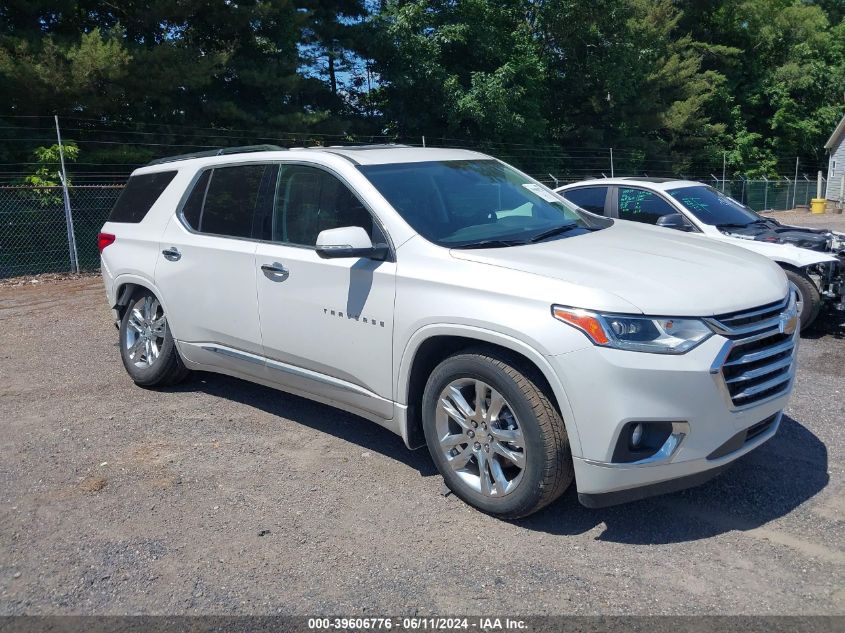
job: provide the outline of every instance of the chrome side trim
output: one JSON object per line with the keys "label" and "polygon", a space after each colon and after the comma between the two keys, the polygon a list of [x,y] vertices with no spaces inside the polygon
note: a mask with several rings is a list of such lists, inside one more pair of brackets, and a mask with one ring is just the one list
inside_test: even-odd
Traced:
{"label": "chrome side trim", "polygon": [[227,347],[209,343],[204,343],[200,345],[203,350],[219,354],[251,363],[263,365],[270,369],[331,386],[335,388],[385,402],[389,401],[365,388],[331,376],[285,363],[262,356],[249,353]]}
{"label": "chrome side trim", "polygon": [[207,344],[200,345],[201,349],[233,358],[260,365],[265,365],[264,361],[261,356],[239,351],[230,348]]}

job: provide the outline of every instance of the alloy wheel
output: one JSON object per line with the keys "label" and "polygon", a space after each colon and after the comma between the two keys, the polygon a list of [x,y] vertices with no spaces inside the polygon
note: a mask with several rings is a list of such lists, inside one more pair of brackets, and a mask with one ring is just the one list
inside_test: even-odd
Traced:
{"label": "alloy wheel", "polygon": [[526,463],[525,443],[520,425],[512,407],[499,392],[481,380],[470,378],[461,378],[451,382],[443,389],[438,400],[436,414],[436,429],[439,446],[449,466],[465,484],[477,492],[489,497],[502,497],[514,491],[521,481]]}
{"label": "alloy wheel", "polygon": [[149,368],[158,360],[164,344],[166,331],[166,318],[160,302],[154,297],[149,294],[134,303],[130,308],[124,340],[124,345],[129,359],[138,368]]}

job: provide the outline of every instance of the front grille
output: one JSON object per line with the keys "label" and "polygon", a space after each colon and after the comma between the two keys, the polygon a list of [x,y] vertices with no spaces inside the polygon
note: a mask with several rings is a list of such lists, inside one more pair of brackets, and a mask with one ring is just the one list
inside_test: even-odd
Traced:
{"label": "front grille", "polygon": [[785,333],[783,314],[794,309],[789,295],[784,300],[749,310],[722,315],[708,321],[721,335],[732,341],[731,347],[721,366],[721,374],[733,404],[737,408],[743,408],[784,393],[789,389],[794,372],[794,338],[791,332]]}

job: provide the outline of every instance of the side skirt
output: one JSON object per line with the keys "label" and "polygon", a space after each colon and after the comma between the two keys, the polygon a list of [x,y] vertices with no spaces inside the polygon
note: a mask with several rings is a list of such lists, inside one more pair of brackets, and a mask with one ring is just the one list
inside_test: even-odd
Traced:
{"label": "side skirt", "polygon": [[322,403],[354,414],[374,422],[403,437],[404,406],[397,416],[397,404],[362,387],[334,377],[286,364],[254,354],[213,343],[188,343],[177,340],[177,347],[188,369],[219,373],[253,382]]}

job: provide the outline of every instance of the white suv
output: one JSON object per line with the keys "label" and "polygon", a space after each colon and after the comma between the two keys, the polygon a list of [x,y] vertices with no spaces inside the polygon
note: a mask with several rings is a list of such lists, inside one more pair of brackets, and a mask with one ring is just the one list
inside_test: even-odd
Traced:
{"label": "white suv", "polygon": [[583,209],[606,216],[699,234],[711,239],[734,244],[768,257],[780,265],[795,288],[802,329],[808,328],[815,321],[825,300],[835,309],[845,312],[845,234],[826,230],[783,225],[775,219],[762,216],[716,189],[703,183],[667,178],[625,177],[584,181],[560,187],[557,192]]}
{"label": "white suv", "polygon": [[120,349],[125,368],[137,384],[150,387],[171,385],[192,370],[220,372],[327,403],[369,419],[400,435],[410,449],[426,445],[450,489],[469,504],[500,517],[522,517],[557,499],[575,478],[581,502],[589,506],[614,504],[701,483],[775,434],[793,385],[797,328],[795,297],[782,271],[768,259],[729,245],[584,213],[539,183],[490,156],[463,150],[383,146],[259,151],[173,158],[135,170],[99,238],[106,291],[120,329]]}

